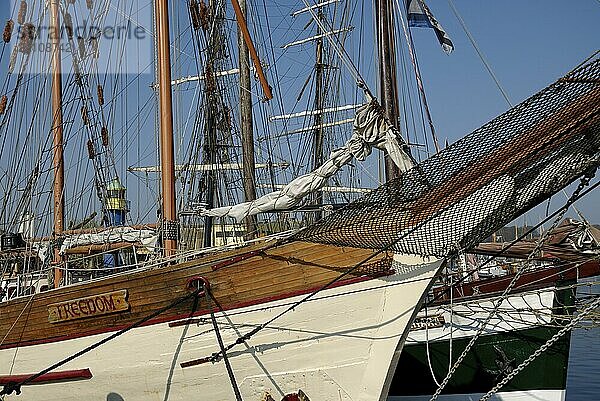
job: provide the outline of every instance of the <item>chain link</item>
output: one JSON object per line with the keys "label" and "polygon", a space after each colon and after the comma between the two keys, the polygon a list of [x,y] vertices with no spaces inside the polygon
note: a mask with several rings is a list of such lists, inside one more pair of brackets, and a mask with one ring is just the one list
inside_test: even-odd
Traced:
{"label": "chain link", "polygon": [[495,304],[493,308],[475,334],[471,339],[442,382],[438,387],[429,401],[433,401],[437,400],[442,391],[456,372],[456,371],[483,332],[488,323],[497,312],[502,303],[507,299],[509,294],[515,286],[521,276],[527,269],[529,262],[535,257],[542,247],[547,239],[550,232],[552,232],[558,225],[571,205],[577,200],[581,191],[588,185],[595,174],[596,168],[593,168],[585,172],[578,186],[573,192],[571,196],[562,207],[560,212],[556,217],[550,229],[544,232],[537,242],[535,247],[528,257],[523,265],[517,272],[509,284]]}
{"label": "chain link", "polygon": [[535,359],[549,348],[561,337],[568,331],[572,330],[575,325],[593,311],[596,307],[600,306],[600,297],[599,297],[581,312],[570,323],[565,326],[550,339],[541,347],[532,354],[485,395],[478,401],[486,401],[501,388],[509,382],[513,378],[530,364]]}

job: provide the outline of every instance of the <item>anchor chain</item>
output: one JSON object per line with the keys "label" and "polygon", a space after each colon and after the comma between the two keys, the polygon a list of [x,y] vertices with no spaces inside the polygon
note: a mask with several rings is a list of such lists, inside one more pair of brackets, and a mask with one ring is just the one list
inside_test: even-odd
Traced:
{"label": "anchor chain", "polygon": [[532,354],[516,368],[510,373],[479,400],[480,401],[486,401],[501,388],[509,382],[513,378],[530,364],[535,359],[549,348],[561,337],[568,331],[572,330],[576,324],[588,315],[592,310],[600,305],[600,298],[598,298],[581,312],[570,323],[565,326],[551,338],[541,347]]}
{"label": "anchor chain", "polygon": [[537,242],[535,247],[528,257],[523,265],[517,272],[509,284],[495,304],[492,310],[488,315],[450,370],[429,401],[433,401],[437,400],[442,391],[456,372],[461,363],[462,363],[489,322],[497,312],[502,303],[508,296],[517,283],[522,274],[524,273],[528,264],[539,251],[547,239],[550,232],[556,228],[569,208],[578,198],[582,190],[587,187],[595,175],[597,167],[592,167],[584,173],[580,180],[579,184],[570,197],[565,203],[556,217],[550,229],[544,232]]}

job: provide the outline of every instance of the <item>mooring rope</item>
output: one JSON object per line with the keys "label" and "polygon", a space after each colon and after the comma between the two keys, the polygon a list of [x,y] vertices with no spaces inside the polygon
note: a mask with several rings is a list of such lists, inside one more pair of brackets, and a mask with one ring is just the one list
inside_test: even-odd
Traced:
{"label": "mooring rope", "polygon": [[[210,308],[210,314],[212,323],[220,350],[225,364],[229,379],[237,401],[242,401],[242,399],[238,384],[237,383],[233,369],[226,352],[225,347],[214,312],[212,308]],[[213,301],[222,312],[222,310],[213,295],[209,287],[205,289],[207,303],[208,302]]]}
{"label": "mooring rope", "polygon": [[502,303],[508,296],[517,283],[519,279],[526,269],[525,266],[541,248],[547,239],[549,235],[558,225],[569,208],[577,199],[585,187],[589,185],[590,181],[594,177],[596,169],[588,170],[585,175],[580,179],[580,183],[566,202],[557,214],[554,222],[550,229],[545,232],[538,240],[535,247],[530,254],[526,261],[525,265],[517,271],[509,284],[495,304],[493,309],[483,322],[477,331],[471,339],[455,363],[433,395],[429,401],[437,400],[442,391],[456,372],[456,371],[472,348],[479,337],[480,337],[488,323],[497,312]]}
{"label": "mooring rope", "polygon": [[535,359],[549,348],[568,331],[572,330],[575,325],[589,314],[592,310],[600,305],[600,297],[599,297],[587,307],[575,318],[568,324],[566,325],[543,345],[532,354],[493,388],[480,399],[480,401],[486,401],[501,388],[531,363]]}
{"label": "mooring rope", "polygon": [[13,392],[20,395],[22,386],[32,382],[36,379],[93,350],[124,334],[133,329],[138,327],[174,307],[192,298],[197,297],[199,293],[203,291],[203,287],[201,287],[187,295],[158,310],[127,327],[118,331],[107,337],[71,355],[33,375],[18,383],[11,383],[5,384],[0,392],[0,396],[13,394]]}

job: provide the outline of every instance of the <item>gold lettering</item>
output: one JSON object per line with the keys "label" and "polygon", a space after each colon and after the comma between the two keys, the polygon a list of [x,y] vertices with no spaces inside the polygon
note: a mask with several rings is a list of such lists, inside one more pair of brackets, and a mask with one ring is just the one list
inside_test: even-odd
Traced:
{"label": "gold lettering", "polygon": [[93,299],[90,299],[86,301],[86,302],[90,311],[90,314],[95,314],[96,312],[96,307],[94,303]]}
{"label": "gold lettering", "polygon": [[74,299],[67,301],[54,304],[48,305],[48,319],[50,323],[58,323],[83,318],[90,316],[97,316],[117,312],[125,311],[129,310],[130,305],[127,301],[127,290],[119,290],[109,293],[99,294],[92,296],[78,299]]}
{"label": "gold lettering", "polygon": [[68,316],[71,315],[71,317],[74,317],[70,310],[69,305],[70,304],[64,304],[61,306],[63,306],[65,313],[65,317],[66,319],[70,317]]}

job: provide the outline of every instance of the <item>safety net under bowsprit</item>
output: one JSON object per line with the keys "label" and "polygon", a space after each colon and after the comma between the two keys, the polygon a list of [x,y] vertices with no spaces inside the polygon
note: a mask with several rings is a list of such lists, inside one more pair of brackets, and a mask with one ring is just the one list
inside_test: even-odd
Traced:
{"label": "safety net under bowsprit", "polygon": [[391,249],[398,252],[434,256],[444,256],[457,249],[465,249],[483,240],[495,231],[577,179],[594,171],[600,161],[600,57],[597,53],[593,58],[545,89],[398,177],[297,234],[295,239],[336,245],[378,249]]}

